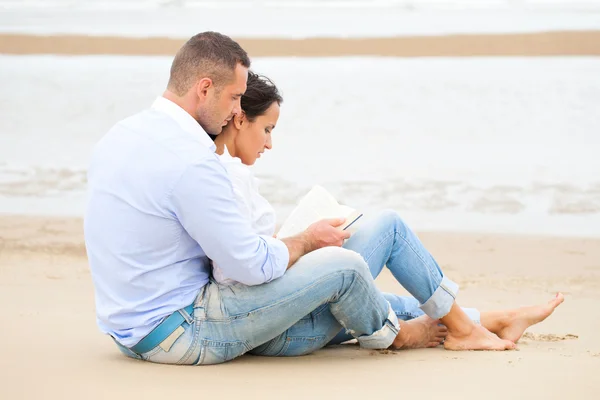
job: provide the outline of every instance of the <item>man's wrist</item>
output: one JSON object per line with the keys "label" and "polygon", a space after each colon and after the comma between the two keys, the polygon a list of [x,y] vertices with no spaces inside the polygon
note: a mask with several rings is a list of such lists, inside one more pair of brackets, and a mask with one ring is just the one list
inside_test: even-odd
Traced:
{"label": "man's wrist", "polygon": [[300,236],[300,238],[302,241],[304,248],[304,254],[307,254],[315,250],[314,242],[312,234],[308,231],[304,231]]}

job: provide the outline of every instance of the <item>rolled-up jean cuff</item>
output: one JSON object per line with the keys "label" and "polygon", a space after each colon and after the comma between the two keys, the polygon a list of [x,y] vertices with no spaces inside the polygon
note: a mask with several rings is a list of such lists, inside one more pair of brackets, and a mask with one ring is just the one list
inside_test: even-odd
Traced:
{"label": "rolled-up jean cuff", "polygon": [[444,276],[439,286],[428,300],[420,306],[421,310],[430,317],[434,319],[442,318],[448,314],[454,302],[459,290],[459,285]]}
{"label": "rolled-up jean cuff", "polygon": [[479,310],[478,310],[474,308],[463,308],[463,310],[468,317],[475,323],[479,325],[481,325],[481,316]]}
{"label": "rolled-up jean cuff", "polygon": [[367,349],[385,349],[391,346],[400,329],[398,319],[394,311],[388,301],[389,310],[387,318],[384,323],[382,328],[370,335],[357,337],[357,339],[361,347]]}

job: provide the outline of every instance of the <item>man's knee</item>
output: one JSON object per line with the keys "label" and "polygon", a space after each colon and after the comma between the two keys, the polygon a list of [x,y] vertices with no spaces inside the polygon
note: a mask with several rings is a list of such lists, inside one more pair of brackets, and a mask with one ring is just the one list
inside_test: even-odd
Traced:
{"label": "man's knee", "polygon": [[368,265],[362,256],[357,252],[343,248],[337,247],[328,247],[317,250],[325,263],[331,264],[327,267],[329,271],[350,272],[357,272],[361,274],[370,274]]}

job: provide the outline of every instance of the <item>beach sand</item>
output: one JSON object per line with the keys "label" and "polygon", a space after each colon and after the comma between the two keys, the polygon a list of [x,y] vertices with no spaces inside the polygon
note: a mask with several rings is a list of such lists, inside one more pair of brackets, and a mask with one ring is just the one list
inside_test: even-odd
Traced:
{"label": "beach sand", "polygon": [[[207,398],[346,398],[359,399],[403,397],[410,398],[520,399],[595,399],[600,389],[597,373],[600,369],[600,342],[596,339],[600,329],[600,239],[560,238],[479,234],[424,233],[420,235],[447,274],[460,284],[459,304],[487,310],[545,302],[558,291],[565,293],[566,301],[548,320],[532,328],[519,345],[519,351],[501,352],[449,352],[442,348],[404,351],[369,351],[350,344],[325,349],[308,356],[292,358],[265,358],[246,355],[232,362],[217,366],[193,367],[163,366],[132,360],[122,356],[109,338],[98,331],[95,323],[93,289],[86,260],[80,219],[3,216],[0,220],[0,305],[3,318],[0,340],[4,347],[0,361],[1,380],[0,399],[39,398],[128,398],[161,399],[185,395]],[[376,281],[383,290],[402,293],[402,289],[387,272]]]}
{"label": "beach sand", "polygon": [[[510,34],[475,34],[432,36],[421,36],[378,38],[322,38],[300,39],[256,38],[235,38],[252,57],[265,56],[297,56],[301,57],[334,56],[362,56],[369,55],[411,57],[450,56],[547,56],[570,55],[600,55],[600,31],[566,31],[562,32],[549,32]],[[0,34],[0,53],[11,54],[51,54],[74,55],[111,54],[136,55],[173,55],[186,39],[153,37],[149,38],[134,38],[68,35],[43,36],[14,34]]]}

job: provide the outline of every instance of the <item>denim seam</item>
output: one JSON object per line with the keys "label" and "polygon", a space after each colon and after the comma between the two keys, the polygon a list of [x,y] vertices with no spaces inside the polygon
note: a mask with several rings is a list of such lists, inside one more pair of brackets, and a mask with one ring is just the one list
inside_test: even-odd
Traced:
{"label": "denim seam", "polygon": [[195,327],[195,323],[189,326],[194,330],[194,332],[191,343],[186,352],[181,358],[178,362],[178,364],[182,364],[188,361],[189,358],[193,352],[198,343],[198,339],[200,330],[201,323],[199,321],[195,321],[197,325]]}
{"label": "denim seam", "polygon": [[282,356],[288,349],[291,343],[291,342],[287,340],[287,335],[286,338],[284,341],[284,345],[283,345],[281,350],[274,355],[276,357]]}
{"label": "denim seam", "polygon": [[322,315],[324,312],[328,310],[328,307],[322,307],[327,304],[329,303],[325,303],[315,309],[315,311],[320,309],[321,310],[317,313],[312,312],[312,313],[308,314],[311,316],[311,320],[313,320],[318,317]]}
{"label": "denim seam", "polygon": [[[414,248],[406,238],[399,233],[399,232],[395,231],[395,235],[396,233],[403,241],[406,245],[418,258],[427,268],[432,278],[439,272],[443,279],[443,275],[444,274],[439,271],[433,271],[430,266],[423,258]],[[440,282],[435,283],[439,286],[441,282],[441,279]]]}
{"label": "denim seam", "polygon": [[312,336],[288,336],[285,341],[294,342],[313,342],[325,338],[325,335],[316,335]]}
{"label": "denim seam", "polygon": [[395,313],[397,317],[404,316],[413,318],[417,318],[419,315],[413,313],[407,312],[395,312]]}
{"label": "denim seam", "polygon": [[365,256],[365,260],[368,264],[368,261],[375,253],[384,243],[389,237],[394,235],[395,233],[396,232],[392,233],[388,233],[385,237],[383,237],[380,241],[373,249],[370,254],[366,257]]}
{"label": "denim seam", "polygon": [[454,293],[449,290],[446,286],[441,283],[440,283],[439,287],[440,287],[446,292],[454,299],[456,299],[456,297]]}
{"label": "denim seam", "polygon": [[[286,334],[286,338],[287,340],[287,336],[286,332],[283,333],[277,336],[269,341],[269,344],[262,353],[264,354],[268,354],[268,352],[272,349],[273,349],[276,344],[276,340],[275,339],[279,336]],[[285,338],[284,341],[285,343]]]}
{"label": "denim seam", "polygon": [[[390,236],[399,236],[406,245],[418,258],[427,268],[432,276],[435,276],[437,271],[433,271],[430,266],[423,258],[414,248],[410,243],[404,236],[399,233],[395,228],[393,233],[389,233],[384,237],[380,241],[373,249],[369,255],[364,259],[367,263],[373,255],[383,244]],[[443,289],[447,291],[446,287]],[[443,273],[441,273],[441,274],[443,278]],[[386,265],[387,268],[387,262]]]}
{"label": "denim seam", "polygon": [[[356,273],[356,278],[359,278],[354,280],[348,289],[348,292],[352,287],[357,281],[363,288],[366,288],[365,281],[361,275],[357,274]],[[387,305],[388,305],[388,309],[386,309],[385,318],[384,324],[381,329],[385,326],[385,321],[389,320],[388,319],[389,310],[391,306],[387,300],[385,300]],[[369,299],[373,306],[376,306],[374,307],[375,309],[378,305],[376,299],[369,295]],[[370,334],[365,335],[363,336],[368,337],[370,336],[374,333],[378,331],[377,329],[376,331]],[[339,298],[336,302],[330,302],[334,304],[340,302]],[[342,328],[347,329],[345,326]]]}
{"label": "denim seam", "polygon": [[295,342],[314,342],[320,340],[322,340],[326,337],[323,335],[316,335],[318,336],[306,337],[286,337],[284,345],[280,351],[275,355],[276,357],[285,356],[285,352],[289,349],[290,345]]}
{"label": "denim seam", "polygon": [[203,339],[200,342],[200,355],[198,360],[194,365],[202,365],[205,359],[207,354],[206,350],[210,348],[219,348],[223,349],[223,360],[216,364],[220,364],[226,362],[230,360],[229,355],[231,348],[238,345],[242,344],[245,350],[240,356],[246,353],[251,349],[247,341],[238,340],[238,341],[225,342],[226,344],[222,346],[215,346],[210,343],[224,343],[217,340]]}
{"label": "denim seam", "polygon": [[[363,289],[367,287],[368,286],[363,283],[365,283],[363,277],[358,274],[354,274],[357,276],[354,278],[361,278],[359,279],[354,279],[354,280],[348,289],[348,292],[356,282],[359,281],[359,282],[363,288]],[[369,300],[376,306],[377,305],[377,301],[373,297],[369,296]],[[336,304],[341,300],[341,298],[337,300],[329,303]],[[386,299],[386,303],[388,303]],[[386,311],[386,315],[387,317],[387,313]]]}

